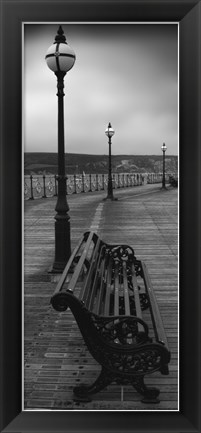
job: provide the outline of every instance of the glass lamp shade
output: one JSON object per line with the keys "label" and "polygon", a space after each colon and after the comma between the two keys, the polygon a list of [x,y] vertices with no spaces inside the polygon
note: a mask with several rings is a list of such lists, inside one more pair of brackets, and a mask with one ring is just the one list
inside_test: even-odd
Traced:
{"label": "glass lamp shade", "polygon": [[54,72],[62,71],[63,72],[68,72],[73,66],[75,62],[76,57],[74,52],[73,50],[68,44],[64,43],[60,43],[56,44],[56,43],[52,45],[51,45],[47,51],[45,58],[47,64],[50,69]]}
{"label": "glass lamp shade", "polygon": [[113,136],[115,132],[110,123],[109,123],[105,131],[105,133],[108,137],[112,137]]}
{"label": "glass lamp shade", "polygon": [[164,153],[167,149],[166,145],[165,144],[164,142],[161,148],[163,152],[164,150]]}

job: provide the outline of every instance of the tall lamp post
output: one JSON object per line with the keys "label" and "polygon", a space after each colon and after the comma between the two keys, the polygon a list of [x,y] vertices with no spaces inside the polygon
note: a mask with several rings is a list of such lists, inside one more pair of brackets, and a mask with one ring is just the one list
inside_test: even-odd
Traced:
{"label": "tall lamp post", "polygon": [[166,189],[165,180],[165,153],[167,149],[166,145],[165,144],[164,142],[161,148],[163,153],[163,169],[162,184],[162,188],[165,189]]}
{"label": "tall lamp post", "polygon": [[63,270],[71,254],[70,225],[70,217],[68,214],[69,208],[66,196],[67,192],[66,185],[65,162],[64,126],[64,110],[63,106],[64,90],[64,77],[69,70],[73,67],[75,60],[75,53],[66,42],[66,38],[61,26],[59,26],[54,44],[49,47],[45,58],[48,66],[55,74],[57,78],[58,114],[58,177],[57,175],[58,183],[58,192],[57,201],[55,209],[56,210],[55,221],[55,256],[54,263],[51,270],[52,273],[61,273]]}
{"label": "tall lamp post", "polygon": [[111,154],[111,139],[115,132],[111,125],[110,121],[105,131],[105,135],[106,134],[108,138],[109,148],[109,158],[108,175],[108,187],[107,198],[106,196],[105,200],[109,199],[112,200],[117,200],[117,198],[114,198],[113,193],[112,177]]}

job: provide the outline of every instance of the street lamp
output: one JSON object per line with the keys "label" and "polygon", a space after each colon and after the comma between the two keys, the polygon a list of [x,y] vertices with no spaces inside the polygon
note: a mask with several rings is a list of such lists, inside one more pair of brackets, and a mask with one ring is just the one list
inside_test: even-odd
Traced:
{"label": "street lamp", "polygon": [[105,131],[105,133],[107,136],[109,140],[108,142],[109,144],[109,159],[108,176],[108,189],[107,198],[106,196],[105,200],[109,199],[112,200],[117,200],[117,198],[114,198],[113,193],[112,177],[111,164],[111,139],[115,132],[111,125],[111,123],[109,123]]}
{"label": "street lamp", "polygon": [[165,189],[166,189],[165,180],[165,153],[167,149],[166,145],[165,144],[164,142],[161,148],[163,152],[163,169],[162,184],[162,188]]}
{"label": "street lamp", "polygon": [[56,273],[61,273],[63,270],[71,254],[70,225],[70,217],[68,214],[69,208],[66,197],[67,191],[66,186],[65,163],[64,127],[64,110],[63,106],[64,88],[64,77],[69,70],[73,67],[75,60],[75,53],[66,42],[66,38],[61,26],[59,26],[54,44],[49,47],[45,59],[49,68],[54,72],[57,78],[58,100],[58,177],[57,175],[58,183],[58,194],[57,203],[55,209],[57,213],[55,217],[55,260],[51,272]]}

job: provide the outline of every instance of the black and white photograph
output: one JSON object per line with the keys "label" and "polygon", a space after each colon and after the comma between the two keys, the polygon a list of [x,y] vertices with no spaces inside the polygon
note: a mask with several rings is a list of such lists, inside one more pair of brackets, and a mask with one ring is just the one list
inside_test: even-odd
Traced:
{"label": "black and white photograph", "polygon": [[23,135],[23,213],[24,217],[23,246],[23,402],[24,410],[77,411],[179,411],[179,256],[179,199],[178,195],[179,173],[179,48],[178,23],[165,22],[161,23],[92,23],[66,22],[34,23],[24,22],[22,30],[23,59],[22,63]]}
{"label": "black and white photograph", "polygon": [[0,432],[113,433],[156,432],[201,432],[200,401],[200,310],[200,215],[201,159],[200,155],[201,117],[200,113],[201,87],[200,63],[201,57],[201,0],[116,1],[86,0],[0,0],[1,63],[0,98],[0,128],[1,134],[0,155],[0,239],[0,310]]}

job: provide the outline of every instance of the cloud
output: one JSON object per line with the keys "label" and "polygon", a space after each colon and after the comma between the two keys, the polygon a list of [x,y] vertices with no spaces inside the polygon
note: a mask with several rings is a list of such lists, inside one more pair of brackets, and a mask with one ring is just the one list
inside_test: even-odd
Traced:
{"label": "cloud", "polygon": [[[66,147],[66,152],[97,153],[107,153],[108,149],[107,138],[104,133],[106,125],[110,121],[116,131],[113,141],[113,149],[115,153],[160,153],[161,142],[167,140],[171,153],[177,153],[177,140],[178,126],[177,111],[178,107],[177,94],[178,85],[177,56],[177,37],[176,26],[164,26],[151,25],[147,26],[123,25],[67,25],[67,30],[69,43],[76,52],[76,61],[74,67],[65,77],[65,85],[64,112]],[[56,151],[57,129],[57,116],[56,77],[48,68],[44,59],[48,46],[52,44],[54,38],[55,26],[49,25],[27,25],[25,35],[24,107],[25,151]]]}

